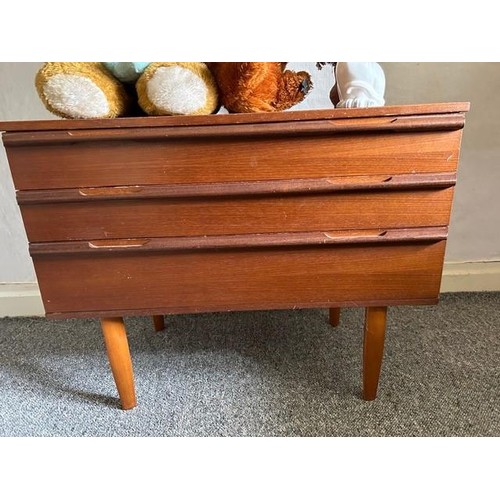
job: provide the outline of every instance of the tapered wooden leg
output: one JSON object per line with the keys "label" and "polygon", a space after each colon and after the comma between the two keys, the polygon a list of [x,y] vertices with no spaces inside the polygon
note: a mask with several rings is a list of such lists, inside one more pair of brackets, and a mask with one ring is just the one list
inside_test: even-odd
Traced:
{"label": "tapered wooden leg", "polygon": [[339,325],[340,319],[340,308],[330,308],[329,311],[329,319],[330,325],[335,327]]}
{"label": "tapered wooden leg", "polygon": [[387,307],[367,307],[365,314],[364,341],[363,364],[363,400],[374,400],[377,395],[377,390],[383,355],[386,321]]}
{"label": "tapered wooden leg", "polygon": [[113,375],[121,401],[121,405],[124,410],[130,409],[136,406],[136,401],[133,371],[129,348],[123,318],[119,317],[101,318],[101,323],[107,352]]}
{"label": "tapered wooden leg", "polygon": [[155,315],[151,317],[153,318],[154,328],[156,332],[162,331],[165,327],[164,322],[164,316],[162,315]]}

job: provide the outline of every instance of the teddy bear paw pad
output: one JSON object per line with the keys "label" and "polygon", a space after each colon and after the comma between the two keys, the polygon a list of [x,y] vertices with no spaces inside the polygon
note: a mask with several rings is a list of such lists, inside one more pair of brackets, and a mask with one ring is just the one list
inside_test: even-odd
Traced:
{"label": "teddy bear paw pad", "polygon": [[202,108],[206,106],[208,95],[207,85],[201,77],[190,70],[180,66],[165,66],[157,69],[147,84],[147,92],[149,100],[159,109],[168,114],[178,114],[182,115],[195,114]]}
{"label": "teddy bear paw pad", "polygon": [[43,92],[49,104],[56,110],[65,115],[77,118],[101,118],[107,116],[109,112],[109,104],[105,94],[92,80],[83,76],[66,74],[56,74],[48,79],[43,86]]}

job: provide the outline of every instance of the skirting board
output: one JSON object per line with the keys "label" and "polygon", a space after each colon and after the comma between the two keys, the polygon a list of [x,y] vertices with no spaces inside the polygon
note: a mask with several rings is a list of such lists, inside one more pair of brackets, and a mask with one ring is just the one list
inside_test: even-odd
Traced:
{"label": "skirting board", "polygon": [[492,291],[500,291],[500,261],[487,261],[485,262],[449,262],[444,264],[443,277],[441,285],[441,293],[450,292],[469,292]]}
{"label": "skirting board", "polygon": [[37,283],[0,283],[0,317],[37,316],[44,316],[44,309]]}
{"label": "skirting board", "polygon": [[[441,288],[441,292],[468,292],[491,291],[500,291],[500,262],[494,261],[487,262],[475,262],[445,263]],[[0,283],[0,317],[43,316],[44,310],[37,283]]]}

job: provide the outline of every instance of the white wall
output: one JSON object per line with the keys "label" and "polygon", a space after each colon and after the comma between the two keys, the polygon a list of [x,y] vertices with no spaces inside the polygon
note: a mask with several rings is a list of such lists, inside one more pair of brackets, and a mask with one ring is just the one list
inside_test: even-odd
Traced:
{"label": "white wall", "polygon": [[500,261],[500,63],[385,63],[384,67],[387,79],[387,104],[401,104],[455,101],[471,101],[471,110],[467,115],[463,138],[457,185],[452,214],[446,258],[447,262],[474,261]]}
{"label": "white wall", "polygon": [[[34,269],[28,253],[26,235],[23,227],[20,213],[15,200],[15,194],[3,146],[0,145],[0,283],[21,282],[31,282],[35,281]],[[34,86],[34,76],[41,63],[0,63],[0,120],[49,119],[54,117],[43,106],[40,102]]]}
{"label": "white wall", "polygon": [[[455,101],[472,101],[472,109],[467,117],[456,193],[447,251],[447,262],[488,261],[500,261],[500,93],[498,89],[500,81],[500,63],[383,63],[387,78],[387,104],[400,104]],[[27,250],[27,242],[18,208],[4,150],[0,148],[0,283],[35,281],[35,276]],[[32,82],[40,63],[0,63],[0,120],[15,120],[53,118],[40,103]],[[293,69],[307,69],[312,73],[315,84],[314,90],[297,109],[330,107],[329,91],[333,81],[331,68],[327,67],[318,73],[313,63],[290,63]]]}

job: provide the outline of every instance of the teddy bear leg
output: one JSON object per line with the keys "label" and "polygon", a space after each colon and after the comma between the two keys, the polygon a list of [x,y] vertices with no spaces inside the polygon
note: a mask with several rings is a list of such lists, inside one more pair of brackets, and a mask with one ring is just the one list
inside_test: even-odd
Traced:
{"label": "teddy bear leg", "polygon": [[83,62],[78,63],[52,62],[44,65],[37,74],[35,82],[38,93],[46,108],[51,112],[65,118],[113,118],[125,114],[129,106],[129,98],[123,86],[101,63]]}
{"label": "teddy bear leg", "polygon": [[218,99],[217,86],[211,72],[204,63],[190,62],[162,62],[150,64],[138,80],[136,84],[139,105],[148,115],[201,115],[210,114],[218,109]]}
{"label": "teddy bear leg", "polygon": [[346,108],[381,106],[385,104],[384,96],[385,90],[385,77],[383,69],[378,63],[372,62],[339,62],[336,66],[336,82],[339,100],[337,107]]}

